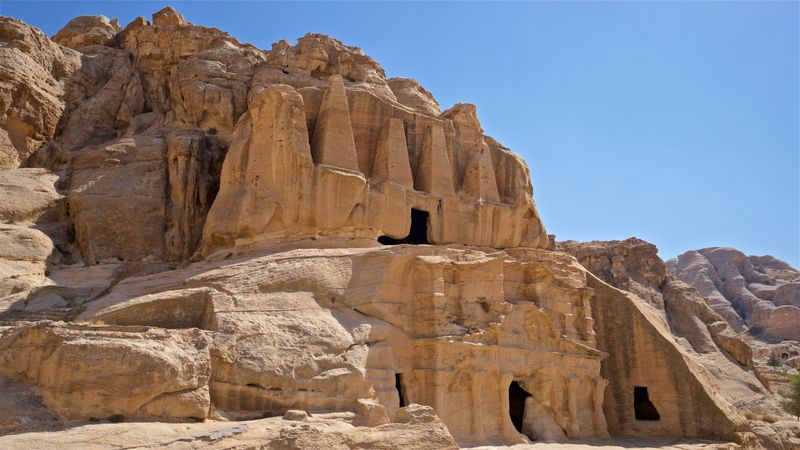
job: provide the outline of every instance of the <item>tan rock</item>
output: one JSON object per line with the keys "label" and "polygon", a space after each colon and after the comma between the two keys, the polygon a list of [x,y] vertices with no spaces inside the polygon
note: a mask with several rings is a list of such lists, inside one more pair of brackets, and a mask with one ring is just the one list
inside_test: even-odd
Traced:
{"label": "tan rock", "polygon": [[351,81],[372,83],[385,86],[384,91],[393,97],[386,83],[385,74],[380,65],[358,48],[345,45],[339,41],[324,35],[309,33],[297,40],[297,45],[291,46],[288,42],[283,41],[273,44],[272,49],[267,55],[267,62],[290,71],[315,76],[328,76],[337,74]]}
{"label": "tan rock", "polygon": [[0,86],[0,169],[16,168],[42,145],[52,138],[65,107],[65,83],[80,66],[80,58],[78,53],[55,44],[43,33],[18,20],[6,17],[0,17],[0,71],[2,82]]}
{"label": "tan rock", "polygon": [[302,421],[306,420],[310,417],[307,412],[300,410],[288,410],[283,416],[283,420],[298,421]]}
{"label": "tan rock", "polygon": [[64,431],[14,434],[0,437],[0,446],[13,450],[26,448],[49,449],[85,449],[89,441],[95,448],[111,448],[145,446],[158,447],[169,441],[169,447],[180,449],[204,448],[215,449],[228,449],[232,447],[280,449],[300,448],[314,450],[364,448],[430,450],[455,450],[459,448],[440,421],[409,424],[391,424],[373,428],[354,427],[340,417],[323,417],[301,422],[272,418],[237,423],[208,421],[199,423],[127,422],[122,424],[106,423],[74,424]]}
{"label": "tan rock", "polygon": [[99,45],[106,46],[112,44],[116,36],[121,30],[116,19],[110,20],[104,16],[80,16],[71,20],[60,30],[53,36],[53,41],[65,47],[77,49],[91,45]]}
{"label": "tan rock", "polygon": [[167,148],[163,138],[157,135],[138,135],[132,138],[122,137],[99,147],[82,151],[72,163],[71,189],[67,198],[70,213],[74,222],[76,240],[83,258],[88,264],[111,259],[133,261],[148,258],[160,258],[164,255],[165,205],[166,184],[164,155]]}
{"label": "tan rock", "polygon": [[[204,232],[205,245],[217,246],[232,245],[238,236],[249,237],[259,234],[279,233],[284,230],[289,234],[293,223],[309,220],[311,212],[296,203],[301,196],[308,195],[313,175],[313,164],[303,109],[302,97],[291,87],[282,84],[254,90],[251,95],[250,109],[239,123],[222,171],[220,191],[207,217]],[[291,176],[287,181],[284,171]]]}
{"label": "tan rock", "polygon": [[408,78],[391,78],[386,81],[396,97],[399,103],[419,112],[427,114],[434,117],[438,117],[441,113],[439,105],[432,94],[421,86],[416,80]]}
{"label": "tan rock", "polygon": [[181,14],[179,14],[176,10],[169,6],[168,6],[153,14],[152,21],[154,26],[172,26],[187,25],[186,21]]}
{"label": "tan rock", "polygon": [[[675,344],[665,319],[656,316],[643,301],[609,287],[582,270],[573,259],[559,253],[518,249],[506,255],[438,248],[409,246],[379,249],[301,249],[197,265],[185,270],[124,281],[88,310],[83,317],[109,317],[109,307],[117,317],[158,317],[155,313],[134,312],[149,293],[208,286],[213,308],[195,302],[206,314],[202,326],[217,330],[212,356],[211,395],[213,405],[231,417],[250,417],[296,409],[319,412],[359,408],[352,400],[370,392],[395,420],[407,420],[399,411],[400,401],[431,405],[460,443],[519,440],[508,411],[517,394],[509,389],[512,381],[532,396],[524,398],[521,430],[537,440],[605,436],[605,422],[614,418],[614,432],[639,435],[704,436],[733,439],[738,426],[734,408],[719,394],[722,386],[709,382],[711,375],[681,347]],[[648,386],[649,396],[664,419],[651,423],[632,420],[631,386]],[[633,337],[620,339],[618,321],[634,324]],[[614,364],[606,364],[597,348],[608,352]],[[603,400],[607,383],[615,398]],[[556,360],[547,348],[559,348],[560,355]],[[497,361],[491,371],[481,361]],[[698,417],[684,423],[678,417]]]}
{"label": "tan rock", "polygon": [[417,163],[415,183],[415,189],[420,191],[443,196],[454,196],[455,194],[451,171],[451,165],[448,157],[444,134],[441,125],[434,125],[428,130],[422,152]]}
{"label": "tan rock", "polygon": [[[741,414],[751,410],[769,411],[773,414],[781,415],[777,399],[769,393],[754,370],[753,353],[745,335],[735,332],[696,290],[666,273],[665,263],[658,258],[656,246],[633,238],[623,241],[595,241],[586,243],[568,242],[559,243],[558,247],[576,255],[582,263],[600,277],[620,289],[628,289],[631,296],[653,308],[649,313],[659,328],[666,329],[673,337],[689,368],[701,379],[709,395],[735,424],[742,420],[731,414],[733,408]],[[644,433],[653,433],[646,422],[634,421],[627,425]],[[661,409],[651,395],[651,399],[657,410]],[[671,389],[681,390],[677,382]]]}
{"label": "tan rock", "polygon": [[749,327],[752,334],[768,340],[777,341],[787,339],[800,340],[800,299],[795,298],[800,291],[794,285],[793,281],[800,278],[800,273],[787,264],[770,257],[747,257],[737,250],[728,248],[708,248],[695,251],[686,252],[668,263],[670,271],[683,281],[695,287],[711,301],[711,305],[736,329],[742,330],[745,324]]}
{"label": "tan rock", "polygon": [[119,413],[127,417],[145,417],[157,415],[164,418],[206,417],[209,399],[207,389],[209,370],[208,342],[198,330],[182,332],[133,328],[95,327],[60,325],[47,322],[41,322],[15,328],[2,330],[0,337],[0,373],[18,381],[35,382],[46,405],[59,416],[73,418],[105,417]]}
{"label": "tan rock", "polygon": [[358,163],[350,119],[346,93],[342,77],[338,75],[332,75],[329,79],[328,86],[325,92],[320,111],[316,121],[312,144],[312,153],[315,163],[329,165],[355,171],[359,171]]}
{"label": "tan rock", "polygon": [[396,421],[400,423],[419,423],[432,422],[436,420],[436,415],[432,407],[416,404],[411,404],[411,405],[398,409],[396,417]]}
{"label": "tan rock", "polygon": [[387,413],[386,407],[375,401],[366,399],[358,399],[355,405],[355,416],[353,422],[354,426],[374,427],[391,423]]}
{"label": "tan rock", "polygon": [[217,160],[220,153],[219,144],[213,137],[209,138],[199,129],[185,129],[173,132],[167,136],[167,162],[169,193],[167,216],[167,230],[165,241],[168,260],[185,260],[192,256],[200,241],[205,218],[211,206],[218,182],[211,174],[213,165],[222,164]]}
{"label": "tan rock", "polygon": [[406,141],[404,124],[401,118],[392,118],[381,136],[372,169],[370,179],[376,182],[390,181],[409,188],[413,186],[413,180],[408,155],[408,149]]}
{"label": "tan rock", "polygon": [[70,112],[62,121],[57,135],[34,156],[35,163],[58,169],[77,152],[85,147],[110,141],[122,134],[134,117],[144,112],[146,100],[143,95],[143,83],[128,51],[98,45],[81,48],[84,56],[81,60],[81,68],[74,73],[66,90],[67,108]]}
{"label": "tan rock", "polygon": [[619,288],[633,293],[660,309],[664,309],[664,303],[661,291],[664,287],[667,280],[667,271],[663,262],[658,256],[656,246],[636,238],[630,238],[624,241],[596,241],[581,243],[570,241],[557,243],[557,248],[575,256],[583,266],[607,283]]}
{"label": "tan rock", "polygon": [[[54,189],[59,177],[43,169],[11,169],[0,171],[0,317],[6,317],[9,311],[12,316],[25,308],[33,307],[36,302],[31,296],[39,287],[51,283],[47,276],[47,263],[57,261],[59,256],[58,247],[64,248],[66,237],[68,233],[67,226],[59,221],[63,219],[63,197]],[[53,307],[53,301],[48,304]]]}
{"label": "tan rock", "polygon": [[473,198],[485,201],[499,202],[499,196],[492,162],[487,146],[480,154],[476,156],[468,163],[464,178],[464,184],[462,187],[463,194]]}
{"label": "tan rock", "polygon": [[[228,155],[232,171],[225,168],[221,176],[220,194],[209,214],[204,231],[205,255],[224,246],[249,245],[263,241],[277,241],[317,235],[375,239],[383,234],[400,240],[411,235],[411,210],[415,209],[428,215],[416,228],[426,230],[418,241],[437,243],[457,242],[505,247],[524,242],[536,246],[547,244],[528,193],[516,201],[514,205],[486,203],[473,198],[456,199],[452,178],[442,181],[441,170],[446,175],[451,169],[441,122],[431,122],[427,140],[418,156],[414,190],[397,183],[380,182],[386,177],[379,170],[377,180],[368,184],[364,176],[353,170],[343,170],[328,164],[315,165],[307,158],[287,158],[283,155],[304,154],[308,147],[307,132],[302,129],[304,123],[316,120],[317,128],[321,122],[302,113],[309,110],[310,97],[291,97],[291,107],[282,106],[289,96],[265,95],[281,85],[254,88],[251,93],[251,109],[237,127],[237,136]],[[377,141],[364,166],[374,165],[381,141]],[[246,184],[238,173],[250,173],[259,180],[254,190],[252,182]],[[295,167],[290,170],[265,172],[264,167]],[[290,121],[290,126],[276,127],[267,124],[276,121]],[[402,161],[402,150],[395,142],[394,152]],[[256,202],[245,191],[262,193]],[[300,149],[286,154],[286,145]],[[288,183],[284,178],[285,173],[292,174]],[[469,227],[460,226],[466,221],[473,224]],[[274,159],[267,166],[265,158]]]}
{"label": "tan rock", "polygon": [[[767,324],[772,333],[791,333],[798,281],[791,268],[767,257],[744,260],[727,252],[699,252],[697,278],[719,290],[708,300],[691,287],[669,276],[653,245],[638,240],[558,244],[548,236],[536,210],[528,167],[520,157],[483,132],[475,105],[458,104],[442,113],[434,97],[412,79],[386,79],[382,67],[360,50],[323,35],[307,34],[293,46],[282,40],[265,53],[218,30],[190,24],[171,7],[135,20],[123,29],[103,17],[77,18],[57,34],[56,40],[81,51],[66,50],[22,23],[5,18],[0,27],[9,42],[0,52],[0,147],[6,166],[25,164],[50,168],[0,172],[0,256],[0,320],[0,336],[0,372],[15,399],[1,416],[15,430],[45,428],[17,405],[49,410],[63,418],[210,419],[196,424],[135,423],[124,434],[113,423],[0,440],[0,447],[86,446],[87,441],[112,446],[319,448],[433,448],[606,438],[610,435],[720,438],[744,443],[791,443],[792,427],[752,424],[741,415],[749,407],[780,415],[776,401],[753,369],[778,346],[752,347],[743,322],[726,325],[740,307],[748,308],[748,325]],[[74,323],[31,322],[44,316]],[[220,420],[253,419],[253,423],[219,424]],[[28,393],[41,392],[41,406]]]}
{"label": "tan rock", "polygon": [[[38,221],[55,207],[62,197],[55,189],[55,185],[59,177],[43,169],[35,168],[24,168],[26,169],[6,170],[0,171],[0,223],[33,223]],[[57,217],[51,217],[51,220],[57,220]]]}

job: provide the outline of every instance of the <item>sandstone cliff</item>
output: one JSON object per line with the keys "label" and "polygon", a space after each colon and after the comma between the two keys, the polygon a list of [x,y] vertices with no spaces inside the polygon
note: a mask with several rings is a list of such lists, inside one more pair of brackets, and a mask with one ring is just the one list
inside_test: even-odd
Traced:
{"label": "sandstone cliff", "polygon": [[[104,17],[76,17],[51,39],[20,21],[0,17],[0,312],[0,383],[16,398],[0,417],[0,433],[57,428],[89,420],[208,421],[180,432],[186,444],[266,441],[265,448],[431,448],[631,436],[701,437],[788,449],[796,439],[792,425],[755,425],[744,416],[753,407],[780,415],[774,398],[752,371],[752,350],[701,294],[669,274],[652,245],[643,242],[563,244],[553,251],[535,207],[529,170],[522,159],[483,132],[474,106],[460,103],[442,112],[434,96],[412,79],[388,79],[380,65],[360,50],[316,33],[263,50],[238,42],[223,31],[190,24],[170,7],[122,26]],[[52,442],[53,435],[0,438],[0,446]],[[765,259],[758,265],[784,277],[787,269]],[[108,438],[108,446],[143,443]],[[81,434],[62,433],[80,445]]]}
{"label": "sandstone cliff", "polygon": [[713,308],[721,314],[731,326],[742,331],[746,326],[753,335],[773,341],[789,339],[800,340],[800,272],[784,262],[769,256],[746,256],[737,250],[729,248],[707,248],[687,252],[668,262],[669,271],[682,280],[698,289],[702,295],[708,298]]}

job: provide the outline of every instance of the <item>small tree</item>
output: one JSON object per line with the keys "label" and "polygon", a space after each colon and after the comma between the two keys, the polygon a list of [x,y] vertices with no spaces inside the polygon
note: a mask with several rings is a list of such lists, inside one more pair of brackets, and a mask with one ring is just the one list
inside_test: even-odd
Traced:
{"label": "small tree", "polygon": [[792,375],[789,380],[790,388],[787,399],[782,402],[783,407],[788,413],[795,416],[800,420],[800,374]]}
{"label": "small tree", "polygon": [[783,361],[778,357],[774,355],[770,355],[770,356],[767,362],[767,365],[773,367],[779,367],[782,365]]}

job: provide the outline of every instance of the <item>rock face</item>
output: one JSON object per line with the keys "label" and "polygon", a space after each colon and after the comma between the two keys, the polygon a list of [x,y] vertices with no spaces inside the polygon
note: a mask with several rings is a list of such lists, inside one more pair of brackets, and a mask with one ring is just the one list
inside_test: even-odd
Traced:
{"label": "rock face", "polygon": [[55,42],[64,47],[76,49],[93,45],[100,45],[104,46],[113,45],[115,37],[121,30],[116,20],[110,20],[104,16],[80,16],[68,22],[52,39]]}
{"label": "rock face", "polygon": [[50,40],[46,35],[20,21],[0,16],[0,40],[4,44],[0,49],[0,70],[2,77],[0,84],[0,169],[16,168],[42,145],[52,138],[65,107],[65,92],[67,80],[80,66],[81,57],[79,53],[60,46]]}
{"label": "rock face", "polygon": [[746,256],[737,250],[728,248],[708,248],[684,253],[676,259],[668,261],[669,270],[683,281],[695,287],[704,296],[708,298],[712,307],[724,317],[732,327],[738,330],[748,328],[752,334],[773,341],[788,339],[800,340],[800,273],[784,262],[771,257]]}
{"label": "rock face", "polygon": [[[518,255],[419,246],[363,249],[307,249],[193,264],[185,269],[121,281],[103,298],[91,303],[79,319],[126,326],[197,327],[210,331],[212,337],[210,389],[214,409],[228,417],[247,418],[263,414],[280,415],[290,408],[315,412],[364,409],[358,398],[374,398],[396,421],[398,408],[411,403],[431,405],[459,443],[522,442],[510,415],[509,385],[513,382],[534,395],[522,399],[526,415],[519,415],[523,432],[531,438],[582,438],[607,436],[602,404],[606,381],[598,376],[604,354],[596,349],[584,272],[569,257],[528,249]],[[540,281],[535,288],[523,280],[534,276]]]}
{"label": "rock face", "polygon": [[[557,243],[557,248],[571,253],[600,279],[617,288],[625,290],[634,301],[614,304],[607,301],[597,305],[600,314],[595,314],[595,329],[598,334],[600,348],[609,353],[612,364],[604,365],[603,377],[609,379],[624,378],[637,387],[646,384],[652,402],[662,417],[660,421],[669,421],[670,413],[664,418],[663,405],[681,405],[690,400],[681,397],[700,387],[687,385],[685,380],[679,377],[670,381],[658,372],[658,367],[670,366],[675,371],[675,361],[683,361],[719,406],[729,417],[733,409],[742,413],[782,414],[777,397],[762,384],[760,374],[755,365],[749,337],[735,331],[698,291],[668,273],[666,264],[658,257],[656,246],[632,237],[624,241],[578,243],[571,241]],[[639,335],[642,325],[622,313],[635,304],[645,316],[652,317],[652,325],[678,344],[661,355],[654,354],[653,349],[660,345],[650,343],[650,338]],[[624,416],[616,421],[609,419],[609,431],[614,435],[626,430],[647,434],[653,433],[652,424]],[[630,392],[608,390],[606,397],[606,410],[630,402]],[[695,418],[689,426],[697,426],[709,420],[719,426],[719,420],[704,416]],[[659,391],[669,397],[657,400],[651,392]],[[609,286],[598,286],[598,293],[611,291]],[[680,424],[672,423],[666,426],[685,426],[682,418]],[[685,418],[685,410],[675,414]],[[670,358],[666,361],[657,361],[661,358]],[[631,347],[622,351],[626,344]],[[631,370],[630,364],[638,366]]]}
{"label": "rock face", "polygon": [[[356,50],[318,35],[307,35],[294,48],[279,42],[266,57],[270,64],[256,68],[248,97],[249,110],[239,119],[220,180],[220,191],[204,227],[204,252],[266,240],[291,240],[320,235],[376,239],[381,236],[402,241],[413,232],[421,233],[418,239],[432,243],[461,243],[502,248],[521,246],[544,248],[548,240],[534,207],[528,169],[519,158],[483,134],[473,105],[458,105],[438,115],[429,114],[438,110],[420,99],[432,99],[427,92],[413,83],[394,83],[408,105],[399,102],[376,63]],[[419,213],[418,223],[414,223],[414,209]]]}
{"label": "rock face", "polygon": [[[0,18],[0,182],[0,381],[15,396],[0,413],[1,433],[48,429],[31,415],[69,420],[136,418],[149,421],[208,420],[177,432],[186,446],[264,446],[268,448],[434,448],[628,436],[700,437],[754,443],[753,430],[781,444],[788,432],[749,424],[742,414],[750,408],[779,412],[775,399],[752,371],[753,349],[697,291],[669,274],[652,245],[641,241],[554,244],[536,213],[529,171],[523,160],[483,132],[474,105],[458,104],[442,112],[434,97],[413,79],[387,79],[381,66],[360,50],[323,35],[307,34],[294,45],[282,40],[265,52],[217,30],[190,24],[170,7],[122,27],[104,17],[78,17],[51,39],[17,20]],[[789,283],[759,289],[778,309],[790,307],[795,290]],[[764,257],[756,265],[767,275],[789,281],[792,269]],[[0,439],[0,445],[32,446],[38,438]],[[219,425],[227,420],[269,425],[251,433],[247,424]],[[145,445],[108,436],[107,445]],[[80,437],[63,430],[64,438],[80,444]],[[37,443],[51,446],[54,434]]]}
{"label": "rock face", "polygon": [[121,413],[127,417],[206,418],[209,405],[208,379],[210,371],[208,342],[198,330],[174,331],[127,328],[51,325],[46,321],[23,326],[3,329],[0,338],[0,356],[2,374],[17,381],[36,382],[45,405],[57,415],[73,418],[105,417]]}

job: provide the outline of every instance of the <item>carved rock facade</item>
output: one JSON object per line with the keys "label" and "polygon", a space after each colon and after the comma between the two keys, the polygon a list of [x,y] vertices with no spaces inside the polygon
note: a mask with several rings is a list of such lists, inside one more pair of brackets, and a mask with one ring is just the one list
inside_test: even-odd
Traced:
{"label": "carved rock facade", "polygon": [[0,260],[0,381],[17,387],[35,386],[45,408],[65,420],[115,416],[169,420],[253,420],[267,416],[314,424],[269,435],[276,447],[309,444],[315,436],[356,445],[376,439],[423,448],[452,448],[456,445],[598,438],[614,435],[705,437],[753,442],[740,409],[753,403],[772,409],[775,404],[747,367],[752,356],[737,335],[695,290],[670,277],[652,246],[643,242],[568,244],[553,249],[535,208],[529,170],[521,158],[483,133],[474,105],[459,104],[442,112],[433,96],[412,79],[387,79],[381,66],[361,51],[323,35],[307,34],[292,45],[283,40],[264,52],[218,30],[192,25],[169,7],[147,19],[139,18],[124,27],[102,17],[77,17],[51,40],[19,21],[0,18],[0,78],[0,153],[5,170],[0,174]]}

